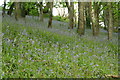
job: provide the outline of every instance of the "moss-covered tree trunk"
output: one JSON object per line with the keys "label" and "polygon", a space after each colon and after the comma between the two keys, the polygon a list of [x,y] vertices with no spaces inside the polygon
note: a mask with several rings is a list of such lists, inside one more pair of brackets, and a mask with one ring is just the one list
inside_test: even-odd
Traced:
{"label": "moss-covered tree trunk", "polygon": [[18,20],[21,16],[21,3],[19,2],[15,2],[15,19]]}
{"label": "moss-covered tree trunk", "polygon": [[80,36],[84,35],[85,31],[85,27],[84,18],[84,7],[85,3],[83,2],[78,2],[78,13],[79,11],[78,18],[78,33]]}
{"label": "moss-covered tree trunk", "polygon": [[52,17],[53,15],[52,14],[53,2],[50,2],[50,11],[49,12],[50,16],[49,17],[48,28],[52,28]]}
{"label": "moss-covered tree trunk", "polygon": [[109,2],[106,4],[108,5],[109,15],[109,19],[108,23],[109,21],[108,30],[108,40],[111,40],[112,39],[113,27],[113,20],[112,9],[112,5],[111,4],[113,3]]}

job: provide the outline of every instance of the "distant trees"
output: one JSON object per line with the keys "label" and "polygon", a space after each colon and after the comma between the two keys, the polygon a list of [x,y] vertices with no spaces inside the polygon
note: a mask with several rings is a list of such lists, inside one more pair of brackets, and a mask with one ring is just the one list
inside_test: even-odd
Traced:
{"label": "distant trees", "polygon": [[103,8],[102,9],[103,13],[102,17],[103,15],[103,20],[105,27],[104,27],[108,32],[108,40],[111,40],[112,38],[113,31],[117,32],[116,31],[118,32],[118,30],[119,24],[118,26],[119,22],[118,16],[119,18],[118,14],[119,15],[118,5],[119,6],[118,2],[102,2],[102,6]]}
{"label": "distant trees", "polygon": [[[117,2],[71,2],[67,0],[65,1],[67,2],[57,2],[53,4],[53,2],[44,2],[46,3],[40,2],[10,2],[6,4],[6,0],[4,0],[3,8],[2,11],[3,11],[2,13],[3,17],[5,13],[5,8],[7,4],[8,10],[7,14],[11,16],[12,12],[16,13],[15,14],[15,19],[17,20],[22,17],[26,18],[25,17],[26,15],[37,16],[39,16],[40,21],[42,21],[45,19],[43,18],[45,13],[48,13],[47,17],[49,14],[48,26],[46,27],[51,28],[52,28],[53,12],[53,7],[58,7],[62,6],[62,8],[68,8],[68,11],[69,29],[73,29],[74,28],[74,24],[76,21],[74,19],[75,15],[74,4],[78,4],[78,24],[77,31],[80,36],[84,35],[85,33],[85,29],[88,28],[92,29],[93,36],[98,36],[101,27],[100,22],[102,22],[105,24],[101,26],[108,31],[108,38],[109,40],[112,39],[112,35],[113,31],[117,32],[118,31],[119,23],[119,3]],[[42,4],[46,4],[45,6]],[[61,17],[63,17],[62,15]]]}

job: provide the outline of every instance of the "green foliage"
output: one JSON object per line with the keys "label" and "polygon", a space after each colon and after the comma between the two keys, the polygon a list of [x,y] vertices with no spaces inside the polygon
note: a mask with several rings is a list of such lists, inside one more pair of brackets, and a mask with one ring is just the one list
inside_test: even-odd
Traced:
{"label": "green foliage", "polygon": [[26,12],[27,10],[28,15],[37,16],[39,15],[38,9],[36,5],[38,5],[34,2],[26,2],[22,5],[24,5]]}
{"label": "green foliage", "polygon": [[38,16],[39,16],[39,14],[37,8],[35,9],[31,9],[29,13],[29,15]]}
{"label": "green foliage", "polygon": [[43,12],[46,13],[49,11],[49,8],[45,7],[44,6]]}
{"label": "green foliage", "polygon": [[52,18],[58,21],[67,22],[68,22],[68,18],[59,16],[55,16]]}
{"label": "green foliage", "polygon": [[81,38],[74,36],[69,36],[57,34],[53,33],[48,30],[43,30],[37,27],[20,26],[19,24],[13,24],[3,21],[3,30],[2,32],[4,33],[2,45],[3,47],[2,52],[2,62],[3,60],[2,68],[3,72],[2,77],[5,78],[55,78],[98,78],[103,77],[107,74],[112,74],[117,75],[118,73],[118,67],[117,48],[117,44],[113,44],[112,42],[106,41],[107,42],[90,40],[86,38]]}
{"label": "green foliage", "polygon": [[67,7],[65,2],[55,2],[53,6],[57,8],[60,8]]}
{"label": "green foliage", "polygon": [[13,2],[8,2],[7,5],[7,7],[10,7],[11,6]]}

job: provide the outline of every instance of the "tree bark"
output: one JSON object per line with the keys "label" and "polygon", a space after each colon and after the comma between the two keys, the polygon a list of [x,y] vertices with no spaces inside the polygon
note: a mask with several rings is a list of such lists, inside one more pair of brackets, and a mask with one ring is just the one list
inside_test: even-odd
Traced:
{"label": "tree bark", "polygon": [[85,31],[85,27],[84,18],[84,2],[78,2],[78,13],[79,11],[78,18],[78,33],[80,36],[84,35]]}
{"label": "tree bark", "polygon": [[52,17],[53,15],[52,14],[53,2],[50,2],[50,9],[49,13],[50,15],[48,24],[48,28],[52,28]]}
{"label": "tree bark", "polygon": [[108,5],[109,15],[109,19],[108,32],[108,40],[111,40],[112,39],[113,27],[113,18],[112,13],[112,9],[111,5],[112,7],[111,2],[108,2],[107,5]]}
{"label": "tree bark", "polygon": [[39,12],[40,21],[44,22],[42,21],[44,21],[43,18],[43,10],[42,6],[43,8],[43,4],[44,3],[40,2],[40,14]]}
{"label": "tree bark", "polygon": [[70,2],[70,5],[68,1],[69,0],[66,0],[66,5],[68,9],[68,12],[69,16],[68,14],[69,22],[69,27],[67,28],[72,29],[73,29],[74,25],[74,2]]}
{"label": "tree bark", "polygon": [[74,25],[74,2],[70,2],[70,6],[69,17],[69,21],[70,29],[73,29]]}
{"label": "tree bark", "polygon": [[96,1],[94,5],[96,6],[94,6],[95,10],[96,23],[96,34],[98,37],[99,33],[99,17],[100,9],[99,11],[100,7],[100,1],[99,3],[97,2]]}
{"label": "tree bark", "polygon": [[96,2],[93,2],[94,3],[93,6],[91,1],[91,5],[90,3],[91,7],[90,5],[91,10],[91,14],[92,24],[93,36],[98,36],[99,32],[99,13],[98,8],[99,10],[98,5]]}
{"label": "tree bark", "polygon": [[21,3],[19,2],[15,2],[15,18],[17,21],[19,17],[20,19],[21,15]]}

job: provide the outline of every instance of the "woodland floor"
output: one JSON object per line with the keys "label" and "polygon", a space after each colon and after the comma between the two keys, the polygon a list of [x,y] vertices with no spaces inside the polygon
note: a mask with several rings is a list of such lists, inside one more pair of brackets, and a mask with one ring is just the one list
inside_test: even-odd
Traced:
{"label": "woodland floor", "polygon": [[38,17],[27,16],[26,19],[22,19],[18,21],[17,21],[12,17],[6,15],[2,20],[2,36],[3,34],[2,42],[3,50],[2,57],[3,63],[2,68],[3,72],[2,77],[5,78],[19,78],[17,77],[26,78],[56,78],[54,77],[61,78],[98,78],[105,77],[105,75],[117,75],[118,73],[118,57],[117,59],[118,53],[118,34],[116,33],[113,34],[113,38],[112,41],[108,41],[107,38],[107,31],[106,31],[102,29],[100,31],[100,35],[97,37],[93,37],[92,34],[92,30],[90,29],[86,29],[85,31],[85,35],[81,37],[76,32],[77,28],[72,29],[74,30],[69,30],[68,27],[68,23],[53,20],[53,28],[49,29],[47,27],[48,19],[46,18],[45,17],[44,22],[40,22],[38,18]]}

